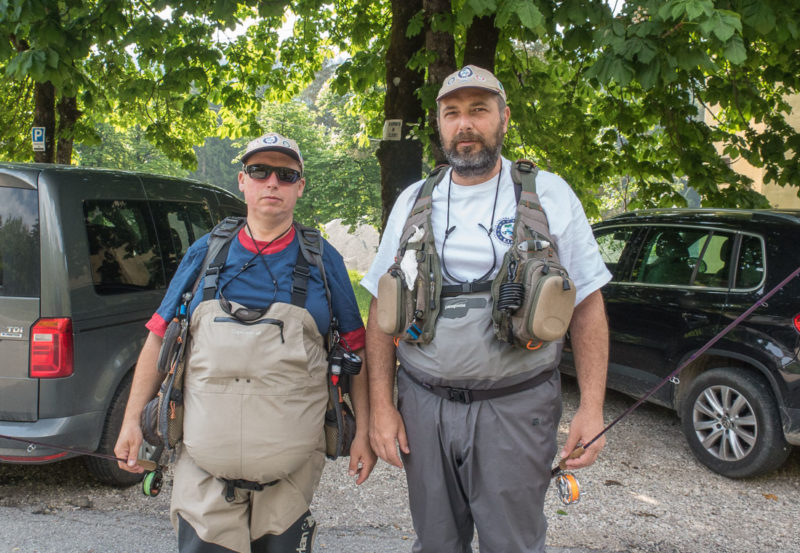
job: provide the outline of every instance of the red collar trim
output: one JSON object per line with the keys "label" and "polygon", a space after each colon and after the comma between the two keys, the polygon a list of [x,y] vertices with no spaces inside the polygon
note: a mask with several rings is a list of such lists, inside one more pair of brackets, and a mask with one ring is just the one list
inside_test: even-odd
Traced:
{"label": "red collar trim", "polygon": [[[265,249],[260,253],[267,254],[271,254],[279,252],[285,249],[294,239],[296,232],[293,225],[290,230],[283,236],[273,242]],[[256,253],[269,243],[268,242],[255,240],[250,237],[246,230],[243,226],[238,235],[238,238],[243,247],[252,253]]]}

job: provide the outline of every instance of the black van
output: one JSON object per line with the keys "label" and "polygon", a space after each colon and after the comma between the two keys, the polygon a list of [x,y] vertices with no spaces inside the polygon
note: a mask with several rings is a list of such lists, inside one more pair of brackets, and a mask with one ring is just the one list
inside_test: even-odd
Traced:
{"label": "black van", "polygon": [[[192,181],[138,173],[40,164],[0,164],[0,434],[60,446],[112,454],[131,384],[133,369],[147,333],[144,325],[162,300],[164,291],[189,245],[227,215],[246,215],[246,205],[233,194],[216,187]],[[0,439],[0,462],[43,463],[64,459],[74,454],[21,441]],[[141,477],[118,469],[114,461],[85,456],[89,469],[102,481],[116,485],[130,485]],[[156,451],[147,444],[141,454],[149,459]]]}

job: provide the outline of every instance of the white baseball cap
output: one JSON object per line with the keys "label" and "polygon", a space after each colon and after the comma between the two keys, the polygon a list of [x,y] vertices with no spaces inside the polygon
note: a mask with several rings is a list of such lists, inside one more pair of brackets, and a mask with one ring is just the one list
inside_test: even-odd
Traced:
{"label": "white baseball cap", "polygon": [[296,142],[277,133],[272,132],[264,134],[260,137],[249,142],[244,153],[241,158],[243,165],[249,157],[255,153],[265,151],[277,151],[285,154],[299,161],[301,174],[303,170],[303,159],[298,146]]}

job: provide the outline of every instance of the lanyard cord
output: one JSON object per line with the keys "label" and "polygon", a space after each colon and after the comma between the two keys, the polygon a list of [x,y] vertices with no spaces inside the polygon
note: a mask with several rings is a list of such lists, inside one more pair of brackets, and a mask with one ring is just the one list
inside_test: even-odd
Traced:
{"label": "lanyard cord", "polygon": [[220,290],[220,296],[224,288],[232,282],[251,266],[256,257],[260,257],[269,275],[273,285],[273,296],[271,303],[274,303],[277,296],[278,287],[278,283],[267,263],[265,257],[261,254],[266,250],[276,241],[286,235],[292,227],[292,224],[277,236],[260,248],[257,247],[255,238],[248,222],[245,223],[246,227],[253,245],[258,250],[244,264],[240,269],[229,281],[225,283]]}
{"label": "lanyard cord", "polygon": [[[491,233],[494,227],[496,209],[499,192],[499,187],[503,168],[502,163],[497,177],[494,201],[490,225],[488,229],[481,223],[477,225],[484,230],[489,238],[493,256],[493,262],[491,267],[484,275],[472,282],[482,282],[488,278],[493,272],[496,266],[496,253],[494,245],[491,239]],[[452,181],[452,169],[449,175],[447,199],[446,220],[445,233],[442,245],[441,261],[443,274],[454,283],[462,284],[466,281],[461,281],[451,275],[447,269],[444,252],[446,242],[451,232],[455,230],[455,225],[450,228],[450,205]]]}

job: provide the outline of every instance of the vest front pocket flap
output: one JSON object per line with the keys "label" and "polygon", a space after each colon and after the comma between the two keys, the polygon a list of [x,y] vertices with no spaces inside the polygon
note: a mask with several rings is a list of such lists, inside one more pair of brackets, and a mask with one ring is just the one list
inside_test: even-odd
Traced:
{"label": "vest front pocket flap", "polygon": [[405,316],[406,304],[405,297],[406,289],[400,276],[389,272],[380,277],[378,284],[377,311],[377,318],[378,326],[384,333],[392,335],[400,334],[405,329]]}

